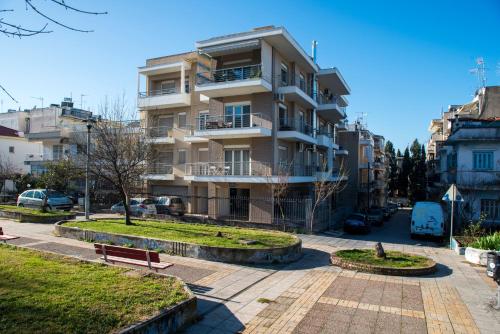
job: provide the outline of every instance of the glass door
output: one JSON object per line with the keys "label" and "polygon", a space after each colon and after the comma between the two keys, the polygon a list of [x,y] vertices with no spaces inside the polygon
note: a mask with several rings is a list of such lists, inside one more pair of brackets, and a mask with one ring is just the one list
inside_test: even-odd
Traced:
{"label": "glass door", "polygon": [[251,112],[250,105],[225,105],[225,112],[224,119],[225,127],[230,128],[239,128],[250,127],[251,122],[250,117]]}
{"label": "glass door", "polygon": [[158,119],[158,128],[156,132],[156,136],[161,137],[167,137],[169,136],[169,132],[172,130],[174,122],[174,117],[173,115],[170,115],[166,116],[160,116]]}
{"label": "glass door", "polygon": [[250,175],[250,155],[249,150],[225,150],[225,175]]}

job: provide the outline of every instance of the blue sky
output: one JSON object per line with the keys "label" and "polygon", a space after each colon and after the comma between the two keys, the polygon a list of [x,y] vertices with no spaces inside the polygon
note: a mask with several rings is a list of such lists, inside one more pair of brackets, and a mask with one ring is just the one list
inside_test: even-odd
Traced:
{"label": "blue sky", "polygon": [[[340,69],[352,90],[348,115],[350,122],[363,113],[370,129],[394,142],[396,147],[403,148],[415,138],[424,141],[428,138],[427,127],[431,118],[439,117],[440,111],[449,104],[464,103],[470,100],[477,85],[477,79],[468,72],[474,66],[476,57],[481,56],[486,60],[488,85],[500,85],[500,0],[452,1],[253,1],[121,1],[75,0],[66,2],[87,9],[109,11],[107,16],[87,16],[58,9],[47,1],[33,0],[46,12],[73,26],[96,30],[87,34],[72,32],[49,23],[53,33],[19,40],[0,36],[0,84],[6,87],[20,103],[14,103],[1,91],[2,110],[33,107],[41,102],[31,97],[44,97],[44,104],[59,103],[62,98],[71,94],[79,107],[81,94],[85,94],[84,105],[94,111],[105,96],[115,97],[125,93],[132,108],[135,104],[137,77],[136,68],[144,64],[145,59],[194,49],[194,41],[266,25],[285,26],[308,53],[313,39],[318,41],[318,61],[321,67],[335,66]],[[0,7],[16,9],[0,16],[30,27],[39,27],[42,22],[32,11],[26,11],[20,0],[1,0]]]}

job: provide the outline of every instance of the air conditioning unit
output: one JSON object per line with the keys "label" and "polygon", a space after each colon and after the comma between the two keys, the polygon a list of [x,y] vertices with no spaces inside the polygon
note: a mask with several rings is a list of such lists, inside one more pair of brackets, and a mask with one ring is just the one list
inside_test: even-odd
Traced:
{"label": "air conditioning unit", "polygon": [[280,102],[284,103],[285,101],[285,95],[281,93],[275,93],[274,96],[274,100]]}

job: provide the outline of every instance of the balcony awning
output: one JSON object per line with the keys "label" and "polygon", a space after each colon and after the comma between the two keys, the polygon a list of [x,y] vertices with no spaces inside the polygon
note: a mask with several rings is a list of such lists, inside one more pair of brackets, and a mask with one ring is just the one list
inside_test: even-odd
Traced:
{"label": "balcony awning", "polygon": [[254,50],[260,48],[260,42],[257,38],[252,40],[250,40],[218,45],[206,47],[199,50],[201,53],[205,53],[213,57],[223,54],[239,53],[241,52]]}
{"label": "balcony awning", "polygon": [[183,63],[184,65],[185,70],[189,70],[191,66],[190,63],[181,61],[182,62],[179,62],[149,66],[139,67],[139,72],[140,74],[149,76],[151,75],[155,75],[168,73],[177,72],[181,71],[181,70]]}
{"label": "balcony awning", "polygon": [[327,69],[320,69],[318,76],[318,80],[321,87],[325,88],[329,88],[334,94],[339,95],[350,95],[350,88],[337,68],[329,68]]}

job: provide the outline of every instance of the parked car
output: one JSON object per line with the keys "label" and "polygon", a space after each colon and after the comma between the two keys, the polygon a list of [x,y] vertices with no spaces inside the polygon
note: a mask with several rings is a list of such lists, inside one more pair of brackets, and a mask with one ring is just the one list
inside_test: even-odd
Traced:
{"label": "parked car", "polygon": [[17,206],[22,207],[41,209],[44,204],[45,197],[47,200],[47,210],[60,210],[69,211],[73,206],[73,201],[67,196],[60,192],[54,190],[46,189],[33,189],[25,191],[18,196],[17,202]]}
{"label": "parked car", "polygon": [[[145,216],[149,214],[157,214],[156,209],[155,200],[148,198],[131,198],[130,201],[130,213],[135,216],[139,216],[141,217]],[[111,212],[116,213],[125,214],[125,210],[123,202],[118,202],[120,203],[114,204],[111,208]]]}
{"label": "parked car", "polygon": [[381,208],[377,208],[371,207],[367,212],[367,217],[368,221],[370,221],[372,225],[376,226],[380,226],[382,225],[384,220],[384,216],[383,212]]}
{"label": "parked car", "polygon": [[390,202],[387,204],[387,208],[391,211],[391,215],[392,214],[398,213],[397,212],[399,208],[398,204]]}
{"label": "parked car", "polygon": [[343,227],[345,232],[352,233],[369,233],[371,230],[371,225],[367,218],[364,214],[359,213],[356,213],[349,215],[344,223]]}
{"label": "parked car", "polygon": [[417,202],[414,206],[411,215],[411,223],[410,232],[412,238],[417,235],[426,236],[443,237],[445,232],[444,229],[444,217],[442,209],[439,203],[431,202]]}
{"label": "parked car", "polygon": [[155,202],[157,214],[163,214],[183,216],[185,212],[185,206],[181,198],[176,196],[160,196],[162,197],[157,197]]}

